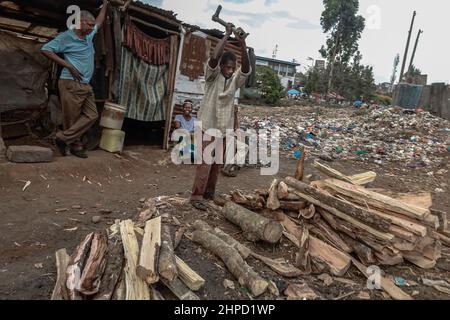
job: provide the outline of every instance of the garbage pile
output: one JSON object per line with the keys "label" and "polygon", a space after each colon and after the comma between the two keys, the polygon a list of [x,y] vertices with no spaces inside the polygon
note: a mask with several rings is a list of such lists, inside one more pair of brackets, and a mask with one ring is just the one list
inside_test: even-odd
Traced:
{"label": "garbage pile", "polygon": [[329,161],[340,159],[348,159],[372,162],[382,165],[388,162],[401,162],[410,168],[417,168],[429,166],[434,163],[438,163],[450,152],[450,125],[449,121],[432,115],[428,112],[417,112],[413,110],[405,110],[398,107],[381,108],[375,107],[357,110],[348,108],[331,109],[317,108],[309,112],[300,110],[293,114],[273,114],[262,116],[243,115],[241,121],[243,127],[255,129],[280,130],[280,148],[295,155],[300,145],[306,146],[311,154],[319,157],[324,160]]}

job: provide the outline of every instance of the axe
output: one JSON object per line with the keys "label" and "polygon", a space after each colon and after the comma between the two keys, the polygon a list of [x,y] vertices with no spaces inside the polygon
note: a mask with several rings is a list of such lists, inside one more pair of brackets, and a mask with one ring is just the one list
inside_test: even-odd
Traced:
{"label": "axe", "polygon": [[[221,9],[222,11],[222,7],[223,6],[219,5],[215,13],[212,18],[212,21],[216,22],[220,24],[225,27],[227,26],[227,22],[226,22],[218,16],[220,16]],[[241,33],[240,36],[244,38],[244,39],[248,37],[249,33]],[[237,31],[236,30],[236,28],[233,24],[233,32]]]}

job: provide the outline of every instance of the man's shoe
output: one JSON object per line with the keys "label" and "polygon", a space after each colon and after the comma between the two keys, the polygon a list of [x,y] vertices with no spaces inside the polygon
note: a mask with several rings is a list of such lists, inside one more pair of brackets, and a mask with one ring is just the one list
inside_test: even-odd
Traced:
{"label": "man's shoe", "polygon": [[55,139],[55,144],[58,150],[62,156],[66,156],[67,154],[67,150],[66,152],[67,146],[67,144],[62,140],[57,137]]}
{"label": "man's shoe", "polygon": [[75,156],[83,159],[87,159],[88,157],[85,151],[83,150],[75,150],[71,149],[71,154]]}
{"label": "man's shoe", "polygon": [[193,207],[201,211],[207,211],[208,209],[208,208],[203,201],[197,200],[191,200],[190,202]]}

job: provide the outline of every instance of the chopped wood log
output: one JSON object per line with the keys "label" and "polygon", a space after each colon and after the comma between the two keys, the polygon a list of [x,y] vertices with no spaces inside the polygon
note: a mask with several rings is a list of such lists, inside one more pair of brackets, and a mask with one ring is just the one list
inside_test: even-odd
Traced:
{"label": "chopped wood log", "polygon": [[448,218],[447,213],[442,211],[431,209],[431,212],[433,216],[437,216],[438,218],[439,226],[437,230],[441,232],[448,232]]}
{"label": "chopped wood log", "polygon": [[[344,275],[347,271],[351,264],[350,256],[343,252],[310,235],[309,236],[309,242],[310,256],[315,260],[313,261],[318,261],[326,265],[334,275],[340,276]],[[281,222],[289,234],[293,235],[297,241],[293,243],[299,247],[301,245],[299,240],[302,236],[302,230],[288,217],[284,215],[284,220]],[[288,239],[292,241],[291,237]]]}
{"label": "chopped wood log", "polygon": [[426,269],[430,269],[434,268],[436,264],[436,260],[432,260],[425,257],[424,257],[422,253],[413,251],[405,251],[407,252],[402,252],[404,259],[421,268]]}
{"label": "chopped wood log", "polygon": [[186,232],[187,228],[186,226],[181,226],[176,232],[174,238],[174,250],[176,250],[180,243],[185,232]]}
{"label": "chopped wood log", "polygon": [[288,285],[289,286],[285,289],[284,294],[286,295],[288,300],[315,300],[319,299],[319,296],[306,284],[294,284],[292,283]]}
{"label": "chopped wood log", "polygon": [[56,260],[57,278],[55,286],[52,293],[51,300],[69,300],[69,297],[66,285],[66,271],[69,264],[70,256],[67,254],[67,250],[64,248],[59,250],[55,254]]}
{"label": "chopped wood log", "polygon": [[[283,201],[296,202],[304,202],[301,197],[293,193],[288,193],[288,194],[284,199],[280,200],[280,204],[282,205]],[[305,208],[306,206],[306,201],[305,203]]]}
{"label": "chopped wood log", "polygon": [[449,237],[445,235],[435,231],[431,231],[429,235],[431,238],[439,240],[447,246],[450,246],[450,237]]}
{"label": "chopped wood log", "polygon": [[309,207],[304,209],[300,210],[300,216],[304,217],[303,218],[308,220],[313,218],[316,212],[315,207],[313,204],[310,204]]}
{"label": "chopped wood log", "polygon": [[125,273],[125,269],[124,267],[122,271],[119,275],[118,282],[117,280],[117,285],[113,293],[112,300],[126,300],[126,288]]}
{"label": "chopped wood log", "polygon": [[395,240],[393,243],[393,247],[401,251],[412,251],[415,249],[416,245],[413,243],[407,241],[401,240]]}
{"label": "chopped wood log", "polygon": [[314,167],[326,175],[330,177],[338,179],[352,184],[353,182],[349,177],[334,169],[324,164],[323,164],[316,160],[313,165]]}
{"label": "chopped wood log", "polygon": [[280,275],[284,277],[290,278],[294,278],[299,276],[303,274],[303,272],[296,268],[292,265],[286,262],[284,258],[276,259],[271,259],[258,254],[252,252],[252,256],[265,264],[271,269]]}
{"label": "chopped wood log", "polygon": [[252,294],[256,297],[259,296],[265,292],[268,286],[268,282],[261,278],[242,258],[238,251],[213,234],[206,231],[196,230],[193,234],[193,241],[202,245],[206,249],[210,251],[220,258],[224,262],[228,269],[236,278],[241,285],[249,289]]}
{"label": "chopped wood log", "polygon": [[425,257],[431,260],[435,260],[435,261],[441,258],[442,256],[442,243],[439,241],[434,241],[436,242],[432,244],[425,247],[421,252],[423,252],[424,257]]}
{"label": "chopped wood log", "polygon": [[279,180],[275,179],[272,183],[269,189],[269,195],[267,201],[266,207],[272,210],[276,210],[280,208],[280,204],[279,200],[277,196],[278,186]]}
{"label": "chopped wood log", "polygon": [[311,263],[310,251],[309,236],[309,231],[305,226],[302,231],[301,236],[298,240],[299,240],[299,248],[295,256],[295,265],[306,274],[310,274],[312,272]]}
{"label": "chopped wood log", "polygon": [[340,193],[351,198],[355,201],[362,204],[376,207],[377,208],[394,212],[411,217],[412,218],[420,220],[424,220],[426,216],[430,214],[430,210],[409,204],[387,196],[369,190],[363,187],[335,179],[328,179],[324,181],[327,186]]}
{"label": "chopped wood log", "polygon": [[264,208],[265,206],[265,201],[263,197],[259,196],[259,194],[244,194],[240,191],[239,190],[235,190],[231,192],[231,197],[232,201],[247,208],[251,210],[259,210]]}
{"label": "chopped wood log", "polygon": [[200,300],[200,298],[193,292],[177,277],[177,278],[170,282],[163,278],[161,278],[161,280],[166,287],[170,289],[170,290],[179,300],[192,301],[196,300]]}
{"label": "chopped wood log", "polygon": [[415,243],[418,239],[418,237],[413,234],[415,233],[406,230],[403,228],[399,227],[395,225],[391,225],[389,230],[390,232],[391,233],[398,238],[405,240],[411,243]]}
{"label": "chopped wood log", "polygon": [[159,281],[158,268],[158,264],[159,252],[161,245],[161,217],[157,217],[146,222],[140,253],[139,262],[136,271],[137,275],[142,279],[148,284],[156,283]]}
{"label": "chopped wood log", "polygon": [[281,238],[282,234],[282,227],[279,222],[268,219],[232,202],[228,202],[223,209],[223,213],[226,218],[233,223],[241,227],[244,232],[247,239],[251,241],[262,240],[273,244],[278,242]]}
{"label": "chopped wood log", "polygon": [[[413,300],[413,298],[398,287],[389,279],[385,277],[381,276],[380,277],[380,284],[383,290],[392,298],[396,300]],[[359,262],[355,259],[352,259],[353,264],[358,268],[358,270],[368,278],[371,276],[368,272],[368,268],[364,265]]]}
{"label": "chopped wood log", "polygon": [[182,259],[177,256],[175,256],[176,264],[178,271],[180,280],[182,280],[185,285],[190,289],[194,291],[198,290],[205,284],[205,280],[197,273],[186,264]]}
{"label": "chopped wood log", "polygon": [[351,247],[358,257],[364,264],[371,265],[375,263],[376,261],[374,253],[371,248],[362,243],[351,238],[352,237],[345,236],[345,240]]}
{"label": "chopped wood log", "polygon": [[327,223],[321,220],[318,221],[313,223],[315,227],[314,231],[312,232],[316,234],[316,237],[319,232],[323,237],[325,240],[326,238],[325,242],[327,242],[332,245],[336,248],[347,253],[351,253],[353,251],[351,247],[349,247],[345,241],[340,237],[340,235],[330,228]]}
{"label": "chopped wood log", "polygon": [[285,199],[285,198],[289,196],[288,186],[282,181],[278,184],[277,196],[279,200]]}
{"label": "chopped wood log", "polygon": [[173,282],[178,275],[178,271],[176,265],[175,258],[172,241],[169,228],[167,225],[163,225],[161,229],[161,243],[159,259],[158,266],[158,270],[159,276],[165,279],[169,282]]}
{"label": "chopped wood log", "polygon": [[150,300],[150,294],[148,286],[144,280],[137,275],[136,270],[138,264],[139,252],[139,247],[134,228],[134,223],[130,220],[125,220],[120,222],[120,232],[126,260],[126,264],[124,269],[125,273],[125,281],[126,291],[125,300]]}
{"label": "chopped wood log", "polygon": [[304,172],[304,165],[306,153],[306,149],[303,145],[301,148],[301,155],[297,162],[295,175],[295,179],[300,180],[300,181],[303,180]]}
{"label": "chopped wood log", "polygon": [[93,236],[90,248],[90,252],[83,270],[80,280],[80,285],[79,292],[86,296],[90,296],[94,295],[99,291],[100,283],[102,277],[105,270],[106,264],[106,259],[108,244],[108,240],[106,230],[95,232]]}
{"label": "chopped wood log", "polygon": [[96,300],[109,300],[113,299],[114,293],[119,285],[120,276],[122,275],[125,264],[123,245],[121,242],[120,234],[116,233],[117,234],[111,234],[108,241],[108,245],[106,261],[106,267],[101,281],[99,290],[97,294],[94,298]]}
{"label": "chopped wood log", "polygon": [[377,175],[375,172],[369,171],[370,172],[366,172],[359,174],[353,175],[348,177],[353,183],[354,184],[361,185],[365,185],[372,182],[376,179]]}
{"label": "chopped wood log", "polygon": [[375,255],[381,265],[392,266],[398,265],[403,263],[404,261],[402,254],[391,255],[383,254],[376,252]]}
{"label": "chopped wood log", "polygon": [[69,296],[70,300],[81,300],[82,298],[79,292],[81,277],[85,264],[89,254],[90,248],[94,233],[89,233],[81,243],[79,244],[70,258],[69,264],[67,268],[66,275],[66,285],[69,292]]}
{"label": "chopped wood log", "polygon": [[299,212],[300,210],[305,209],[307,205],[306,201],[287,201],[284,200],[280,201],[280,209],[291,211]]}
{"label": "chopped wood log", "polygon": [[[312,196],[305,193],[299,191],[295,191],[297,194],[309,202],[328,211],[329,212],[342,219],[361,229],[366,231],[376,237],[383,240],[390,241],[394,239],[394,235],[386,232],[382,232],[370,226],[363,223],[349,215],[345,214],[333,206],[328,205]],[[298,187],[311,193],[320,194],[321,192],[317,189],[312,188],[292,178],[288,177],[286,181],[288,185]],[[378,226],[385,228],[386,221],[378,221],[374,218],[367,215],[367,211],[359,210],[359,212],[355,206],[353,209],[350,209],[352,213],[365,217],[364,222],[368,219],[373,222],[377,221]],[[323,192],[320,196],[329,201],[328,197],[336,200],[334,204],[338,203],[340,200],[327,195]],[[349,208],[352,207],[348,204],[343,202],[338,205],[340,206]]]}
{"label": "chopped wood log", "polygon": [[146,221],[154,217],[158,212],[158,211],[155,198],[149,198],[144,204],[143,208],[139,213],[137,219],[137,224],[142,227],[144,226]]}
{"label": "chopped wood log", "polygon": [[233,237],[226,233],[222,230],[218,228],[213,228],[208,224],[205,222],[201,220],[196,220],[193,225],[195,229],[209,232],[213,234],[238,251],[244,260],[248,258],[252,253],[250,249],[233,238]]}

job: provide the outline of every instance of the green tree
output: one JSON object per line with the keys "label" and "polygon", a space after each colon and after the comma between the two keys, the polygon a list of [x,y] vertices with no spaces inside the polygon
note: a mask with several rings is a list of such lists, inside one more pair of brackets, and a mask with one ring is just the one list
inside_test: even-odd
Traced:
{"label": "green tree", "polygon": [[390,85],[390,90],[392,93],[394,86],[394,85],[397,75],[398,68],[400,61],[400,56],[401,55],[397,54],[394,60],[393,71],[391,78]]}
{"label": "green tree", "polygon": [[285,95],[285,91],[283,87],[277,74],[271,68],[264,66],[257,66],[256,74],[257,78],[258,88],[260,90],[261,94],[267,104],[274,104],[278,103],[281,98]]}
{"label": "green tree", "polygon": [[357,14],[359,9],[359,0],[323,0],[325,9],[322,13],[321,20],[321,25],[324,33],[330,33],[326,43],[326,48],[323,46],[320,51],[323,57],[328,59],[328,63],[329,72],[327,91],[331,92],[336,62],[346,65],[358,49],[358,42],[365,27],[365,20],[362,16]]}

